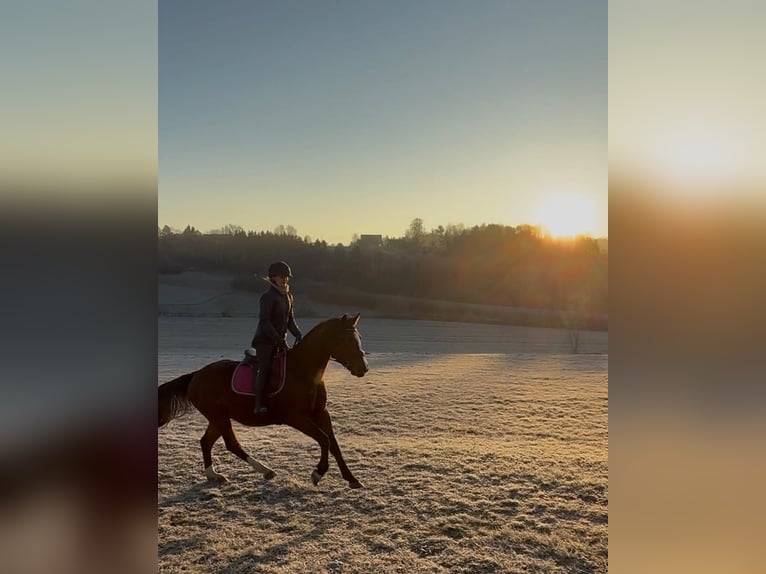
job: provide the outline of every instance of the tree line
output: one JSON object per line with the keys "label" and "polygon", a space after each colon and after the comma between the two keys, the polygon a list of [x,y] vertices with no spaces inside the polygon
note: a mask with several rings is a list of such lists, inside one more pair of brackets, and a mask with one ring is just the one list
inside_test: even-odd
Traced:
{"label": "tree line", "polygon": [[237,226],[229,226],[211,233],[202,233],[190,226],[182,231],[171,230],[167,225],[158,231],[160,273],[172,273],[190,269],[225,272],[240,276],[234,285],[243,288],[262,289],[262,284],[252,280],[254,273],[264,271],[271,260],[280,259],[288,260],[297,276],[297,282],[308,281],[367,292],[461,302],[543,309],[567,309],[606,314],[608,303],[608,253],[596,238],[582,237],[571,240],[555,240],[543,234],[540,229],[529,225],[511,226],[484,224],[468,228],[461,225],[448,225],[426,230],[420,218],[413,220],[401,237],[355,237],[348,246],[298,236],[297,230],[291,226],[282,226],[272,231],[247,231]]}

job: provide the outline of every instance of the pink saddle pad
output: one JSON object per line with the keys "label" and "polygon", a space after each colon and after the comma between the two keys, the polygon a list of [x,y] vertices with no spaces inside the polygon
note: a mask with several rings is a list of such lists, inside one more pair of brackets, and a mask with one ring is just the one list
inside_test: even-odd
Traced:
{"label": "pink saddle pad", "polygon": [[[254,396],[253,387],[254,366],[248,361],[242,361],[236,367],[231,380],[232,390],[236,393],[245,395]],[[286,353],[277,353],[273,360],[267,388],[266,390],[269,395],[273,396],[279,393],[284,386],[286,371]]]}
{"label": "pink saddle pad", "polygon": [[246,362],[240,362],[235,369],[232,379],[232,390],[237,393],[247,395],[254,395],[253,390],[253,386],[254,366]]}

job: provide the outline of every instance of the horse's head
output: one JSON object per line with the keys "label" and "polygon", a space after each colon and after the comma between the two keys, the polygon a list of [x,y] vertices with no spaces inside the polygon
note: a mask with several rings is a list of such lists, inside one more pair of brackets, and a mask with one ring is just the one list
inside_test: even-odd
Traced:
{"label": "horse's head", "polygon": [[331,352],[331,357],[341,364],[353,374],[358,377],[363,377],[369,369],[368,363],[365,357],[365,353],[362,348],[361,337],[356,328],[361,314],[357,314],[356,316],[351,318],[344,314],[340,319],[340,323],[337,338],[332,347]]}

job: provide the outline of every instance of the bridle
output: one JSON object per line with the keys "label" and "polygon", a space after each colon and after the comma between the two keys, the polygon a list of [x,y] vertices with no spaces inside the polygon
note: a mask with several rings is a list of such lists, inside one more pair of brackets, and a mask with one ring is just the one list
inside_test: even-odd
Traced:
{"label": "bridle", "polygon": [[[350,371],[350,365],[346,362],[331,356],[330,359],[331,360],[338,363],[348,370]],[[341,332],[346,332],[359,333],[355,327],[351,327],[342,330]],[[363,356],[367,354],[366,352],[360,349]]]}

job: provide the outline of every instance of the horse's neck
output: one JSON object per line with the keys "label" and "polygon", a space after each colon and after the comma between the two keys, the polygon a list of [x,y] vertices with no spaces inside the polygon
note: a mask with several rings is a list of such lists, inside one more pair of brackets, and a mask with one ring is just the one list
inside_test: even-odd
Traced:
{"label": "horse's neck", "polygon": [[329,344],[325,343],[323,338],[317,338],[317,341],[304,341],[299,346],[292,350],[293,356],[290,357],[295,365],[300,365],[301,370],[303,370],[313,379],[320,380],[330,360],[330,349]]}

